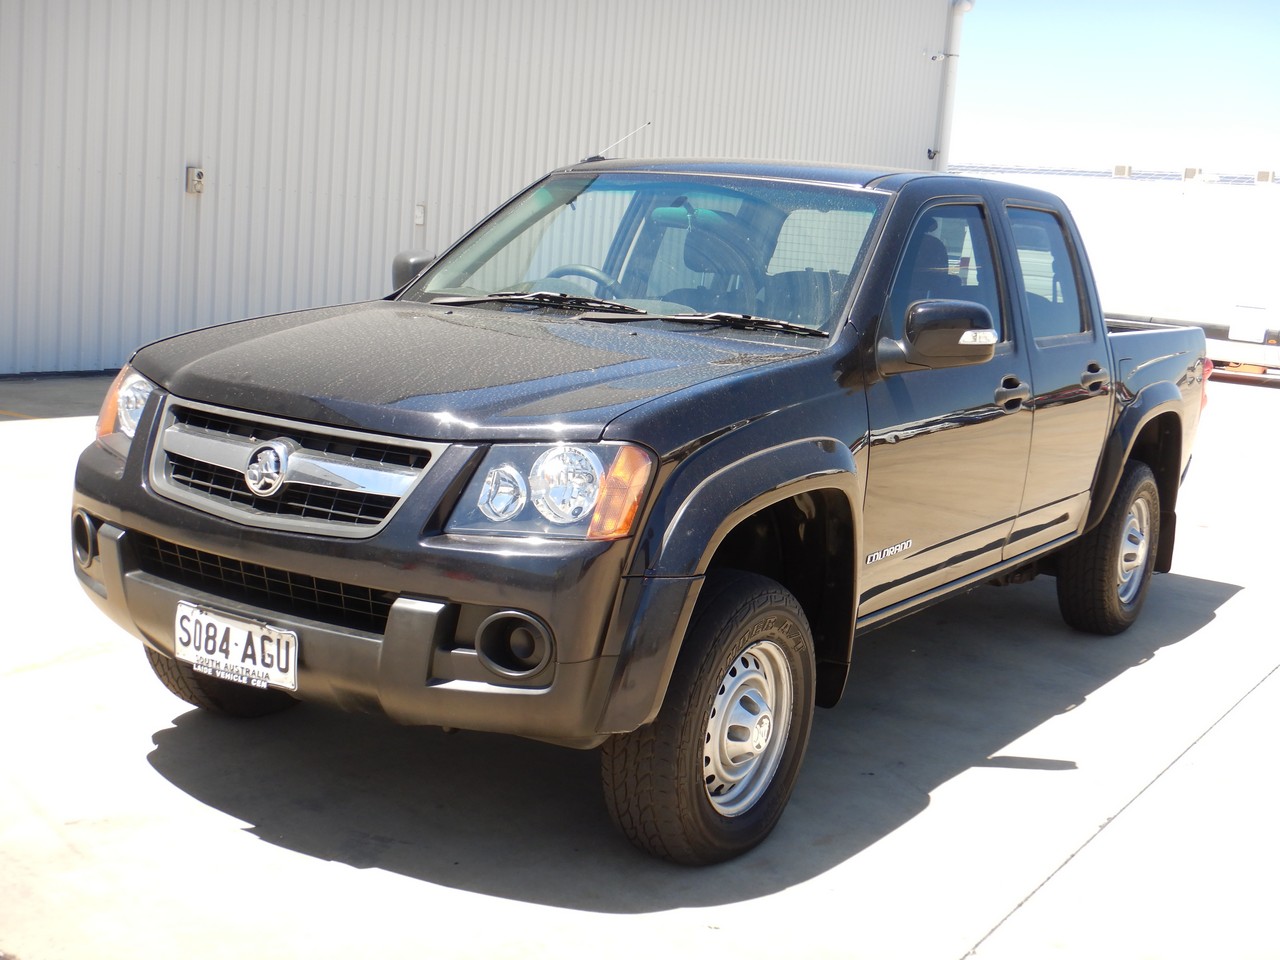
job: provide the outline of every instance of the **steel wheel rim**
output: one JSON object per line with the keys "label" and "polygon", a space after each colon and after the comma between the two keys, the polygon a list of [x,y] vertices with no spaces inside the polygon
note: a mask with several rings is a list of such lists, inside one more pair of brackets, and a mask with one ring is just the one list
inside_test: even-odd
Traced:
{"label": "steel wheel rim", "polygon": [[708,799],[717,813],[726,817],[735,817],[751,809],[768,787],[779,766],[787,741],[792,710],[792,677],[790,665],[782,648],[770,641],[758,641],[736,657],[722,679],[708,715],[704,745],[704,781]]}
{"label": "steel wheel rim", "polygon": [[1150,546],[1149,539],[1151,519],[1150,506],[1146,500],[1140,498],[1133,501],[1126,516],[1117,563],[1117,589],[1120,602],[1126,605],[1133,603],[1141,589]]}

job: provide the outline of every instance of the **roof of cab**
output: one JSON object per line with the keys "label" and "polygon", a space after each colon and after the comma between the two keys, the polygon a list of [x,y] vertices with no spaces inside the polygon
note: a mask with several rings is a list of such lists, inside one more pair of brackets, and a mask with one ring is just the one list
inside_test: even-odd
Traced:
{"label": "roof of cab", "polygon": [[659,158],[628,159],[590,158],[566,167],[562,171],[582,172],[595,171],[658,173],[677,173],[776,179],[868,187],[888,177],[905,180],[931,175],[926,172],[797,161]]}
{"label": "roof of cab", "polygon": [[1060,205],[1061,201],[1043,190],[1007,182],[937,171],[908,170],[885,167],[865,167],[832,163],[766,160],[665,158],[620,159],[589,158],[560,169],[555,173],[611,172],[687,174],[772,179],[898,192],[911,182],[927,179],[937,182],[938,194],[986,192],[1003,197]]}

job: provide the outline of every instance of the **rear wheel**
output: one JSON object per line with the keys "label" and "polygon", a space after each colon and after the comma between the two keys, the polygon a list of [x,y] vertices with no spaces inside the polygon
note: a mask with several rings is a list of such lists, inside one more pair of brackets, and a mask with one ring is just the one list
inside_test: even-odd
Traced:
{"label": "rear wheel", "polygon": [[1142,462],[1132,461],[1126,468],[1109,508],[1098,526],[1064,550],[1059,557],[1057,587],[1060,610],[1065,621],[1076,629],[1103,635],[1114,635],[1126,630],[1137,618],[1144,603],[1154,564],[1159,539],[1160,511],[1159,492],[1151,469]]}
{"label": "rear wheel", "polygon": [[602,779],[611,817],[634,844],[645,851],[676,862],[695,865],[715,863],[737,856],[761,842],[774,828],[792,792],[805,751],[813,718],[815,675],[813,645],[807,620],[796,599],[777,583],[753,574],[719,570],[708,577],[663,705],[653,724],[608,740],[602,751]]}
{"label": "rear wheel", "polygon": [[255,718],[278,712],[296,705],[299,702],[281,690],[271,689],[264,690],[214,678],[196,672],[190,664],[166,656],[147,647],[145,653],[154,673],[169,691],[186,702],[214,713],[243,718]]}

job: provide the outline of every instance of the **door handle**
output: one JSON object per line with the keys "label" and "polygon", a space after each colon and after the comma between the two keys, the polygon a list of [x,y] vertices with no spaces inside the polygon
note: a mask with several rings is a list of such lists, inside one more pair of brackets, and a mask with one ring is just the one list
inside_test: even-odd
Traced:
{"label": "door handle", "polygon": [[1014,375],[1010,375],[1003,378],[1001,385],[995,392],[995,403],[1007,413],[1017,412],[1031,396],[1031,387]]}
{"label": "door handle", "polygon": [[1087,366],[1081,377],[1081,385],[1092,392],[1096,392],[1109,382],[1109,372],[1095,361],[1091,361]]}

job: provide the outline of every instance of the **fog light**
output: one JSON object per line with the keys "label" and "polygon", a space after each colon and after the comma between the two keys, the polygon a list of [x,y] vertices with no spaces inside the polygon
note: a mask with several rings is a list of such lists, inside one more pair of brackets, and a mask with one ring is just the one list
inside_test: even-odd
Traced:
{"label": "fog light", "polygon": [[83,510],[78,510],[73,514],[72,529],[73,552],[77,564],[83,569],[87,569],[92,563],[96,556],[96,525],[92,518]]}
{"label": "fog light", "polygon": [[502,611],[485,619],[477,629],[475,643],[477,655],[486,668],[500,676],[513,679],[533,676],[542,670],[550,660],[553,646],[549,630],[538,620],[529,615],[515,611]]}

